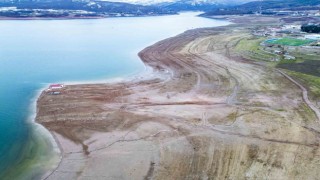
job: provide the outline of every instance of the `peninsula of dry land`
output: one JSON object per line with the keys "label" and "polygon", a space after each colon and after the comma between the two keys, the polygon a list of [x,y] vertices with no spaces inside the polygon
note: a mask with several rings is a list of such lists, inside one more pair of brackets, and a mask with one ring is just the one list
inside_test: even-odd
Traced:
{"label": "peninsula of dry land", "polygon": [[319,143],[320,127],[316,113],[318,109],[313,109],[305,91],[295,81],[273,67],[243,58],[235,48],[242,39],[251,37],[250,29],[258,25],[275,24],[279,22],[277,18],[262,18],[242,17],[234,20],[235,24],[224,27],[191,30],[172,38],[161,41],[141,51],[139,55],[144,63],[153,69],[153,72],[143,77],[117,83],[66,85],[60,95],[51,95],[43,92],[38,100],[36,121],[46,127],[54,136],[61,149],[62,158],[60,164],[46,179],[198,179],[316,179],[320,177],[320,156]]}

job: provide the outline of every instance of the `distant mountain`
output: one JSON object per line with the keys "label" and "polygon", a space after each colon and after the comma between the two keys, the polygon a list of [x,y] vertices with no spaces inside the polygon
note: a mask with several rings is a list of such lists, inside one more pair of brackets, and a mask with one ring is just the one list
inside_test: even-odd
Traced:
{"label": "distant mountain", "polygon": [[313,6],[320,5],[320,0],[267,0],[263,1],[257,1],[251,2],[241,5],[237,6],[236,8],[242,9],[253,10],[260,10],[260,9],[264,10],[268,9],[291,8],[295,8],[303,6]]}
{"label": "distant mountain", "polygon": [[214,9],[210,11],[208,11],[204,14],[205,16],[209,15],[226,15],[247,14],[252,14],[258,12],[263,12],[267,10],[278,9],[284,9],[288,10],[293,9],[300,9],[300,10],[313,8],[315,9],[320,8],[320,0],[264,0],[260,1],[255,1],[239,5],[226,8]]}
{"label": "distant mountain", "polygon": [[135,4],[150,5],[158,5],[163,3],[166,4],[179,4],[194,5],[194,6],[198,5],[202,5],[221,4],[225,4],[223,5],[229,4],[227,5],[233,4],[231,5],[241,4],[253,1],[255,0],[108,0],[106,1],[123,2]]}
{"label": "distant mountain", "polygon": [[122,13],[138,15],[151,15],[170,14],[174,14],[180,11],[211,11],[215,9],[222,8],[226,8],[232,6],[242,4],[253,0],[0,0],[0,7],[4,7],[13,6],[19,9],[44,9],[67,10],[83,10],[98,13]]}
{"label": "distant mountain", "polygon": [[[232,15],[260,13],[271,13],[267,10],[274,9],[292,9],[296,10],[315,9],[320,8],[320,0],[262,0],[258,1],[246,0],[111,0],[107,1],[101,0],[0,0],[0,7],[16,7],[20,12],[8,10],[9,11],[3,13],[15,16],[19,16],[25,14],[35,14],[37,9],[71,10],[83,10],[99,16],[140,16],[151,15],[174,14],[180,11],[202,11],[206,12],[203,16],[220,15]],[[122,1],[120,2],[108,2],[110,1]],[[35,10],[29,12],[27,12],[31,9]],[[129,2],[134,3],[134,4],[127,3]]]}
{"label": "distant mountain", "polygon": [[183,0],[179,1],[170,3],[165,3],[157,4],[157,6],[170,11],[208,11],[219,7],[221,8],[226,6],[227,5],[217,3],[217,2],[212,1],[212,2],[197,1],[189,0]]}
{"label": "distant mountain", "polygon": [[208,11],[219,8],[224,8],[236,5],[243,4],[243,3],[253,1],[251,0],[177,0],[179,1],[173,1],[175,2],[157,4],[157,6],[158,6],[167,10],[178,11],[195,11],[193,10],[200,11]]}
{"label": "distant mountain", "polygon": [[136,4],[148,5],[155,6],[171,11],[209,11],[218,8],[223,8],[231,6],[243,4],[248,2],[255,1],[253,0],[107,0],[109,1],[126,2]]}
{"label": "distant mountain", "polygon": [[100,1],[80,0],[36,0],[38,1],[32,0],[0,0],[0,7],[8,7],[13,6],[19,9],[44,9],[67,10],[82,10],[99,13],[123,13],[137,15],[137,16],[142,15],[172,14],[177,12],[170,12],[167,10],[154,6],[147,6],[134,4],[115,2]]}

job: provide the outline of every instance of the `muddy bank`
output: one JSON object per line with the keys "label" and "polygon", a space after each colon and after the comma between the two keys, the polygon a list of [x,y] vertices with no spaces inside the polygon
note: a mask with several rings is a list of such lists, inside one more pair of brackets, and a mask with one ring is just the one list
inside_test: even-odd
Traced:
{"label": "muddy bank", "polygon": [[62,150],[63,158],[58,167],[47,179],[243,179],[265,178],[270,179],[316,179],[319,175],[319,127],[315,114],[310,111],[303,100],[301,89],[277,71],[241,58],[233,49],[239,40],[248,35],[249,30],[247,25],[234,25],[226,27],[191,30],[172,38],[161,41],[141,51],[139,55],[145,64],[153,68],[153,72],[149,75],[128,82],[97,84],[67,85],[60,95],[50,95],[43,92],[38,100],[37,121],[46,127],[54,135]]}

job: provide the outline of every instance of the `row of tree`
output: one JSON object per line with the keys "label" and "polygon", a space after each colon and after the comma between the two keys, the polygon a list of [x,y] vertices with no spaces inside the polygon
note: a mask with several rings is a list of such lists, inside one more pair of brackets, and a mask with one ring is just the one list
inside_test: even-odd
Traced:
{"label": "row of tree", "polygon": [[318,24],[315,24],[311,25],[303,25],[302,24],[301,29],[303,32],[312,33],[320,33],[320,24],[316,25]]}

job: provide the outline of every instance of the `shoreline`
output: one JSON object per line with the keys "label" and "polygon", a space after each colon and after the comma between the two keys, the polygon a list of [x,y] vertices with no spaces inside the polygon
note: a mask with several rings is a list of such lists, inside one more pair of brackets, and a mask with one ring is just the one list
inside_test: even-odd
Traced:
{"label": "shoreline", "polygon": [[59,160],[59,161],[55,168],[51,170],[46,172],[41,178],[42,180],[46,180],[47,179],[59,168],[61,163],[62,163],[63,158],[63,154],[64,152],[62,147],[56,136],[51,132],[47,129],[46,128],[47,132],[48,130],[53,139],[54,143],[56,143],[57,147],[58,145],[59,151],[59,155],[60,153]]}
{"label": "shoreline", "polygon": [[[33,98],[33,105],[35,113],[32,113],[32,117],[28,119],[34,121],[31,123],[34,123],[39,126],[43,127],[46,131],[45,133],[51,137],[50,139],[54,145],[55,144],[58,147],[59,151],[59,161],[57,165],[54,169],[47,171],[40,179],[45,180],[49,178],[60,166],[62,162],[63,158],[64,151],[60,142],[55,134],[40,123],[36,121],[37,112],[37,102],[40,97],[42,94],[47,88],[49,84],[48,82],[47,85],[40,89],[36,94],[35,98]],[[143,74],[144,75],[152,74],[152,68],[147,66],[144,62],[144,70],[141,72],[136,73],[129,75],[124,76],[126,77],[119,77],[103,79],[99,80],[79,81],[65,82],[61,82],[61,83],[70,85],[85,84],[99,84],[104,83],[102,84],[109,83],[124,83],[128,81],[136,81],[141,80]],[[127,77],[128,79],[125,78]]]}
{"label": "shoreline", "polygon": [[[138,51],[137,56],[141,62],[142,61],[144,68],[141,72],[136,72],[132,74],[125,75],[124,77],[104,78],[103,78],[99,80],[77,81],[68,81],[58,82],[60,83],[69,85],[90,84],[107,84],[124,83],[132,81],[138,81],[150,79],[154,78],[154,76],[158,76],[157,74],[153,72],[154,70],[153,68],[149,66],[143,61],[141,59],[139,56],[140,51],[139,53]],[[47,171],[42,177],[41,179],[44,180],[48,179],[60,166],[62,162],[63,158],[64,151],[61,144],[59,140],[55,134],[40,123],[36,121],[37,111],[37,102],[40,97],[50,84],[51,83],[46,83],[43,87],[38,90],[35,96],[32,100],[31,111],[33,111],[32,115],[28,118],[30,122],[35,123],[36,126],[40,126],[45,129],[45,134],[50,136],[50,141],[58,147],[59,151],[59,161],[56,167],[52,170]],[[147,78],[143,77],[149,75],[151,75],[151,77]]]}
{"label": "shoreline", "polygon": [[[173,37],[162,40],[140,51],[138,55],[144,64],[152,69],[153,76],[129,81],[97,84],[87,84],[67,85],[60,96],[52,96],[42,93],[38,98],[36,122],[47,128],[49,132],[60,134],[54,138],[60,145],[63,155],[58,167],[44,179],[79,178],[97,178],[108,177],[112,179],[147,178],[163,179],[165,177],[178,178],[204,178],[203,172],[208,176],[233,178],[238,177],[254,178],[258,176],[288,179],[290,177],[300,178],[305,177],[318,177],[319,173],[317,164],[319,151],[318,136],[320,128],[314,115],[296,111],[303,103],[300,88],[274,69],[270,70],[261,65],[257,65],[236,55],[229,43],[235,41],[248,34],[248,25],[234,24],[222,27],[193,29]],[[303,122],[303,117],[308,117],[310,122]],[[312,160],[305,159],[313,152]]]}
{"label": "shoreline", "polygon": [[[39,139],[38,138],[34,138],[34,134],[33,137],[31,137],[32,138],[32,142],[31,143],[38,143],[33,140]],[[37,85],[37,87],[40,87],[40,86],[47,85],[45,83],[41,83],[41,84]],[[90,82],[87,83],[93,84],[92,83],[102,83],[97,81],[95,82],[90,81]],[[74,81],[71,83],[70,84],[75,84],[75,83],[78,84],[78,82]],[[44,141],[42,141],[43,140],[43,138],[40,139],[42,145],[44,144],[42,142],[44,142]],[[40,128],[38,128],[38,126],[35,126],[35,128],[37,132],[37,129],[40,129]],[[144,77],[149,75],[140,75],[141,77]],[[103,83],[107,83],[104,81],[104,78],[101,80]],[[28,120],[28,127],[29,127],[29,124],[30,124]],[[41,136],[43,135],[42,132],[40,133]],[[32,94],[34,94],[36,91],[35,89],[34,92]],[[37,149],[36,147],[32,147],[32,148]],[[140,77],[136,77],[140,79],[142,79]],[[83,83],[86,83],[82,81],[81,83],[83,84]],[[45,127],[42,124],[41,127]],[[31,148],[32,144],[30,144],[30,148]],[[33,98],[33,96],[31,98],[27,98],[30,99]],[[30,110],[26,108],[26,112],[27,110]],[[33,164],[38,162],[33,162]],[[149,43],[145,45],[149,45]],[[50,139],[52,139],[50,135]],[[28,117],[30,114],[28,114]],[[12,168],[14,170],[14,167]],[[152,44],[151,42],[150,44]],[[69,82],[67,82],[69,84]],[[26,118],[26,120],[28,119]],[[31,128],[33,128],[32,126]],[[43,149],[42,147],[41,149]],[[39,170],[39,168],[37,168]],[[127,80],[130,81],[130,80]],[[31,163],[28,163],[31,164]],[[39,86],[39,85],[41,85]],[[39,163],[39,164],[41,164]],[[137,52],[138,53],[138,52]],[[136,56],[136,55],[135,55]],[[139,60],[140,61],[140,60]],[[139,68],[140,69],[140,68]],[[142,69],[142,68],[141,68]],[[139,71],[140,72],[140,71]],[[131,75],[130,75],[131,76]],[[118,81],[118,80],[117,80]],[[31,102],[31,101],[30,101]],[[29,103],[28,104],[29,104]],[[27,117],[27,116],[26,116]],[[33,125],[33,124],[32,124]],[[30,129],[30,128],[29,128]],[[45,133],[46,134],[46,133]],[[49,144],[50,145],[50,144]],[[39,148],[40,149],[40,148]],[[41,150],[40,150],[41,151]],[[26,151],[27,152],[27,151]],[[20,166],[19,166],[20,167]],[[30,167],[31,167],[31,166]],[[20,168],[21,169],[21,168]],[[14,172],[14,171],[13,172]]]}
{"label": "shoreline", "polygon": [[45,18],[37,17],[6,17],[0,16],[0,21],[3,20],[71,20],[76,19],[74,20],[79,19],[103,19],[108,17],[43,17]]}
{"label": "shoreline", "polygon": [[10,17],[0,16],[0,21],[3,20],[74,20],[89,19],[87,20],[94,19],[99,19],[116,18],[127,18],[144,17],[151,17],[164,16],[168,16],[179,15],[179,13],[174,13],[176,14],[163,14],[147,15],[129,16],[98,16],[94,17],[90,16],[76,17],[71,16],[69,17]]}
{"label": "shoreline", "polygon": [[[53,134],[44,126],[36,121],[37,111],[37,101],[40,96],[45,89],[46,89],[47,85],[42,85],[44,86],[37,91],[36,92],[34,96],[31,100],[32,102],[29,108],[29,113],[27,114],[30,114],[27,121],[31,126],[30,128],[33,128],[35,132],[36,131],[37,134],[46,136],[45,139],[47,139],[50,144],[52,145],[51,153],[62,155],[62,148],[59,144],[59,143],[55,138],[54,134]],[[52,171],[49,170],[49,172],[47,171],[44,173],[46,174]],[[62,159],[63,158],[59,158],[59,163]],[[55,162],[54,165],[55,167]],[[52,168],[51,166],[50,169]]]}
{"label": "shoreline", "polygon": [[[117,77],[109,79],[94,80],[84,81],[61,82],[61,83],[70,85],[74,85],[95,84],[107,84],[112,83],[110,84],[121,83],[127,83],[131,81],[142,81],[155,78],[161,76],[161,75],[157,74],[160,72],[155,72],[156,70],[155,68],[149,65],[143,60],[141,52],[145,50],[147,48],[153,45],[148,45],[147,47],[137,53],[137,55],[142,62],[144,66],[144,70],[141,72],[136,73],[120,78]],[[64,151],[60,141],[59,140],[55,134],[40,123],[40,122],[36,121],[36,119],[37,113],[35,113],[32,119],[33,119],[34,123],[35,123],[46,129],[52,138],[53,142],[59,147],[60,160],[56,167],[54,169],[47,172],[45,174],[41,179],[45,180],[49,178],[60,166],[63,160],[64,156]],[[37,112],[37,103],[46,88],[47,87],[42,87],[38,92],[34,99],[35,107]],[[182,33],[153,43],[154,44],[160,43],[168,39],[175,38],[175,37],[185,33],[186,31]],[[208,29],[206,28],[196,28],[198,29],[186,30],[189,31],[195,31],[199,29]],[[142,77],[143,75],[148,76],[152,76],[147,78],[146,77]],[[173,74],[171,71],[170,75],[172,78]],[[165,74],[169,73],[168,70]],[[225,26],[220,26],[223,27]]]}
{"label": "shoreline", "polygon": [[[98,80],[77,81],[64,81],[59,83],[61,83],[70,85],[85,84],[97,84],[104,83],[102,84],[109,83],[125,83],[131,81],[135,81],[137,82],[143,79],[146,80],[145,76],[149,76],[151,75],[154,77],[150,77],[147,79],[153,78],[159,74],[152,73],[153,69],[145,64],[141,59],[137,56],[139,61],[143,62],[143,70],[139,72],[135,72],[124,76],[124,77],[117,78],[119,77],[111,78],[102,78]],[[49,131],[48,133],[50,133],[50,138],[53,142],[55,144],[59,147],[60,151],[60,154],[63,154],[63,150],[59,144],[60,144],[55,135],[55,134],[50,131],[44,126],[41,123],[34,121],[37,125],[39,125]],[[43,85],[45,86],[37,92],[36,98],[33,99],[33,102],[36,103],[42,92],[49,84],[49,83]],[[148,43],[147,46],[151,45],[152,44],[157,43],[157,41],[153,41],[155,42]],[[138,54],[140,50],[135,54],[137,55],[138,55]],[[58,165],[55,169],[59,168],[59,166]],[[52,175],[53,171],[49,173]],[[61,163],[61,159],[60,161],[59,165]],[[36,113],[33,115],[36,116]],[[36,108],[36,104],[34,107]],[[34,119],[35,121],[35,118],[31,118]]]}

